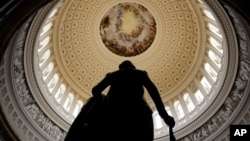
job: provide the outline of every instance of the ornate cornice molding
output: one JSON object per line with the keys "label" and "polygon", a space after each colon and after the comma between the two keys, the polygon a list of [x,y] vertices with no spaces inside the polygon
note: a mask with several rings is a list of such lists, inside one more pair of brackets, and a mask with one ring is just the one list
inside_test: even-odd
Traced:
{"label": "ornate cornice molding", "polygon": [[15,36],[13,36],[12,41],[8,48],[7,54],[6,55],[11,57],[5,59],[3,70],[4,81],[1,82],[1,95],[3,100],[1,100],[1,105],[10,125],[11,125],[15,133],[19,136],[20,140],[33,140],[37,141],[42,140],[51,140],[62,141],[66,133],[59,125],[53,121],[54,119],[50,117],[51,115],[48,116],[48,112],[49,110],[45,112],[43,108],[38,104],[39,100],[35,99],[34,96],[36,93],[29,88],[31,88],[28,84],[26,76],[31,75],[24,71],[24,49],[29,27],[33,18],[31,18],[21,27]]}
{"label": "ornate cornice molding", "polygon": [[[56,105],[55,107],[51,107],[51,104],[48,103],[48,101],[43,93],[47,91],[40,84],[40,88],[38,82],[36,79],[42,79],[41,73],[38,77],[35,73],[39,71],[33,66],[38,65],[37,62],[34,62],[34,58],[38,58],[36,57],[38,56],[34,55],[35,46],[39,46],[36,44],[40,44],[36,41],[36,37],[38,36],[39,30],[42,25],[44,20],[52,8],[53,7],[59,2],[57,1],[54,2],[39,11],[32,23],[31,26],[30,30],[27,36],[28,36],[26,41],[25,48],[24,63],[27,81],[30,89],[32,93],[40,108],[45,112],[47,116],[61,128],[65,130],[66,130],[70,127],[69,121],[65,121],[65,119],[61,119],[62,115],[60,115],[60,111],[64,111],[63,110],[62,106],[60,109],[55,109]],[[36,78],[39,77],[41,78]]]}

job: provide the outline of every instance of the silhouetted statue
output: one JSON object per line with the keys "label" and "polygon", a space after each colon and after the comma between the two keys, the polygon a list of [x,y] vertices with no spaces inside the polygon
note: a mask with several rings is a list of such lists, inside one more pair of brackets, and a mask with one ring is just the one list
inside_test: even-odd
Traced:
{"label": "silhouetted statue", "polygon": [[[161,99],[160,95],[156,87],[153,83],[148,76],[146,71],[136,69],[134,65],[129,61],[123,61],[119,66],[119,70],[107,74],[105,78],[92,89],[93,97],[89,100],[96,104],[90,104],[92,102],[88,102],[95,110],[89,110],[92,112],[91,117],[86,118],[87,111],[82,110],[74,122],[72,126],[75,124],[75,131],[81,133],[79,134],[86,137],[77,137],[82,139],[84,141],[95,141],[99,140],[108,141],[153,141],[154,136],[154,132],[152,115],[152,111],[144,99],[144,87],[148,91],[157,109],[159,114],[168,126],[172,129],[175,125],[174,119],[170,116],[168,114]],[[78,125],[78,129],[81,130],[82,125],[92,123],[91,127],[85,129],[89,131],[82,130],[83,131],[76,131]],[[102,93],[109,86],[109,90],[105,98]],[[80,122],[85,122],[84,124],[80,124]]]}

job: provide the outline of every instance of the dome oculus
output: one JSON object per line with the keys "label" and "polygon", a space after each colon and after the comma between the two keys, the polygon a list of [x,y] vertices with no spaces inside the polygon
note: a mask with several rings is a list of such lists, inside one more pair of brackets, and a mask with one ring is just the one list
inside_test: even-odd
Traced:
{"label": "dome oculus", "polygon": [[107,11],[101,21],[100,26],[100,35],[103,43],[107,48],[107,49],[116,54],[120,56],[130,57],[138,55],[146,51],[150,47],[153,42],[155,38],[156,32],[156,23],[154,18],[150,12],[143,6],[139,4],[135,3],[119,3]]}

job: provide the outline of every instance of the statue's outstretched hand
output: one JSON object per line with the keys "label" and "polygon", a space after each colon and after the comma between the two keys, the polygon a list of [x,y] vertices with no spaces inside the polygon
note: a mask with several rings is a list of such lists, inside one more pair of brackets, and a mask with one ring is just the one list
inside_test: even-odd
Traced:
{"label": "statue's outstretched hand", "polygon": [[168,115],[167,117],[164,117],[164,120],[167,125],[173,128],[175,125],[175,121],[173,117]]}

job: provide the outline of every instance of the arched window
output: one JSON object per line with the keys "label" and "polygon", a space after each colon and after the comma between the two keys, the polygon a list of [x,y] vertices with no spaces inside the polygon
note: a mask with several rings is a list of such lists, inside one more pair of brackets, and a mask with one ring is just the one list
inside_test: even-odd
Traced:
{"label": "arched window", "polygon": [[65,102],[63,106],[65,110],[69,111],[69,110],[74,98],[74,95],[72,93],[68,93],[70,94],[68,95]]}
{"label": "arched window", "polygon": [[212,13],[206,9],[204,9],[203,12],[207,17],[215,21],[215,19]]}
{"label": "arched window", "polygon": [[209,58],[219,67],[221,66],[221,58],[218,57],[213,51],[209,50],[208,53]]}
{"label": "arched window", "polygon": [[51,61],[47,66],[42,73],[43,73],[43,79],[46,80],[46,79],[51,72],[54,68],[54,65]]}
{"label": "arched window", "polygon": [[43,65],[50,56],[51,54],[51,52],[48,48],[42,55],[39,59],[39,63],[40,67]]}
{"label": "arched window", "polygon": [[213,69],[209,63],[205,63],[205,66],[204,67],[207,72],[211,78],[215,81],[217,78],[217,72]]}
{"label": "arched window", "polygon": [[50,22],[48,23],[44,26],[40,35],[41,37],[43,35],[51,29],[52,25],[52,23]]}
{"label": "arched window", "polygon": [[194,110],[195,107],[188,93],[185,93],[183,96],[183,98],[186,104],[189,111],[190,113],[193,109]]}
{"label": "arched window", "polygon": [[204,97],[200,91],[201,90],[197,90],[195,94],[195,96],[199,104],[203,101]]}
{"label": "arched window", "polygon": [[219,28],[214,25],[215,24],[209,23],[208,22],[208,27],[210,31],[211,31],[216,35],[221,38],[222,38],[222,34],[221,36]]}
{"label": "arched window", "polygon": [[157,113],[154,118],[155,122],[155,126],[154,124],[155,129],[159,129],[163,127],[162,119],[161,118],[159,114]]}
{"label": "arched window", "polygon": [[207,77],[203,77],[201,81],[201,83],[203,87],[206,91],[208,93],[211,89],[211,85],[206,78]]}
{"label": "arched window", "polygon": [[55,97],[58,103],[59,103],[63,95],[66,90],[66,88],[64,84],[61,84],[59,89],[56,94]]}
{"label": "arched window", "polygon": [[54,74],[48,85],[49,91],[52,92],[55,86],[59,79],[59,78],[58,74]]}
{"label": "arched window", "polygon": [[79,113],[83,105],[83,102],[80,100],[78,100],[74,110],[73,112],[73,116],[76,117],[77,117],[77,116]]}
{"label": "arched window", "polygon": [[213,37],[210,37],[209,40],[210,44],[217,49],[217,50],[222,52],[222,47],[220,43]]}
{"label": "arched window", "polygon": [[[40,47],[38,48],[42,48],[41,49],[45,47],[49,42],[50,40],[50,36],[47,36],[47,37],[43,39],[40,43]],[[39,50],[38,49],[38,51],[39,51]]]}
{"label": "arched window", "polygon": [[178,119],[180,119],[184,117],[184,112],[179,101],[178,100],[174,102],[174,105],[176,113],[178,117]]}
{"label": "arched window", "polygon": [[53,9],[53,11],[51,11],[50,15],[48,16],[48,20],[49,19],[56,15],[56,14],[58,10],[59,9]]}

